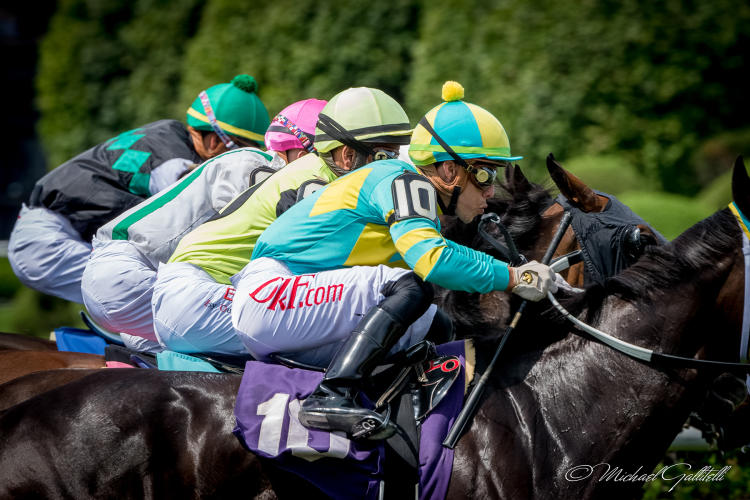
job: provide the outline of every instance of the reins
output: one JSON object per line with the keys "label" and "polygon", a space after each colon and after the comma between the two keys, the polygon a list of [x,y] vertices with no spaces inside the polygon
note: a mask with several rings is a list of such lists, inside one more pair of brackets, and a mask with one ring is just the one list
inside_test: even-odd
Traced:
{"label": "reins", "polygon": [[[661,353],[626,342],[593,327],[573,316],[556,300],[552,293],[548,292],[547,297],[555,308],[569,321],[580,330],[590,335],[607,346],[628,356],[648,363],[664,365],[676,368],[712,368],[730,371],[750,372],[750,364],[744,363],[704,360]],[[469,393],[465,403],[443,442],[443,446],[454,449],[466,425],[473,416],[490,375],[510,334],[517,325],[527,304],[524,299],[506,330],[487,368]],[[525,258],[518,253],[512,238],[496,214],[485,214],[480,222],[478,230],[481,236],[503,255],[515,256],[525,262]],[[566,209],[557,230],[542,260],[543,264],[550,264],[551,259],[571,221],[573,215]],[[581,260],[582,252],[579,250],[558,258],[551,266],[555,272],[560,272]],[[507,250],[482,228],[489,222],[497,224],[503,234],[508,245]]]}
{"label": "reins", "polygon": [[750,364],[709,360],[704,360],[661,353],[632,344],[616,338],[581,321],[570,313],[548,292],[547,298],[559,312],[579,329],[612,348],[630,357],[651,363],[668,365],[672,367],[683,368],[705,368],[709,367],[720,368],[726,371],[735,371],[750,372]]}
{"label": "reins", "polygon": [[[453,424],[442,444],[443,446],[454,449],[467,423],[471,419],[478,404],[490,375],[510,335],[520,320],[528,302],[527,300],[523,300],[501,339],[489,364],[470,392],[464,405]],[[570,212],[565,211],[554,236],[542,260],[542,264],[549,264],[551,259],[572,219]]]}
{"label": "reins", "polygon": [[[526,258],[519,253],[512,237],[498,215],[494,213],[488,213],[481,216],[478,228],[478,232],[482,238],[494,248],[500,254],[501,258],[512,266],[516,267],[527,262]],[[505,246],[500,243],[484,229],[490,223],[495,224],[503,235],[506,244]]]}

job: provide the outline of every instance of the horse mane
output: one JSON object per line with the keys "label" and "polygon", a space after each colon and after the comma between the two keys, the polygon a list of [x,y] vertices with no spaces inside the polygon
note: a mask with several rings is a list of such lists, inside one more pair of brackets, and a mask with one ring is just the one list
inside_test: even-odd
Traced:
{"label": "horse mane", "polygon": [[[532,245],[535,240],[538,227],[542,220],[541,214],[555,201],[549,190],[539,184],[528,182],[522,183],[505,180],[499,184],[506,196],[496,196],[487,200],[488,207],[485,212],[498,214],[501,220],[521,252]],[[442,233],[446,238],[463,245],[489,254],[498,257],[497,252],[478,235],[479,216],[467,225],[454,216],[446,216],[443,225]]]}
{"label": "horse mane", "polygon": [[[489,199],[486,213],[494,212],[499,215],[503,224],[513,239],[520,253],[531,247],[536,240],[539,226],[542,220],[542,213],[555,201],[549,189],[539,184],[526,181],[522,182],[507,179],[499,184],[505,195]],[[506,316],[502,311],[507,301],[501,299],[494,294],[482,294],[447,290],[437,287],[436,302],[453,320],[455,328],[460,332],[471,333],[465,338],[497,338],[505,325],[498,322]],[[450,240],[499,258],[498,252],[478,234],[479,216],[468,225],[454,217],[446,220],[443,226],[443,235]],[[502,241],[502,236],[491,227],[487,231]],[[483,311],[491,310],[495,312],[489,314]]]}

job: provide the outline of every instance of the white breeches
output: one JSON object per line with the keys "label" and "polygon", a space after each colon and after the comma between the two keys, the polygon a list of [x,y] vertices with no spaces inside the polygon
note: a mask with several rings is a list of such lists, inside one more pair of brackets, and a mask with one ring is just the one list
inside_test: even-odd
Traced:
{"label": "white breeches", "polygon": [[[322,366],[329,364],[339,346],[350,334],[367,312],[385,298],[380,292],[385,283],[396,280],[411,270],[382,266],[359,266],[309,274],[295,275],[281,262],[267,258],[260,258],[250,262],[243,270],[231,279],[236,287],[232,309],[232,322],[248,351],[258,359],[266,359],[270,353],[278,353],[301,362]],[[423,316],[413,323],[394,347],[394,351],[402,350],[422,340],[429,330],[436,308],[433,304]]]}
{"label": "white breeches", "polygon": [[59,214],[44,208],[29,208],[23,205],[10,237],[8,249],[8,257],[13,271],[23,284],[38,291],[74,302],[83,303],[81,292],[81,278],[91,251],[91,244],[83,241],[81,236],[66,218]]}

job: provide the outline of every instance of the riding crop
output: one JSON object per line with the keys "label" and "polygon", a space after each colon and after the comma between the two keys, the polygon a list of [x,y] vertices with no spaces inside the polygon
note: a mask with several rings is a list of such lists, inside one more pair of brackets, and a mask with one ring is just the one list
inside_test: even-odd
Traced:
{"label": "riding crop", "polygon": [[[467,423],[473,415],[481,397],[487,382],[492,372],[501,352],[509,337],[521,318],[528,301],[523,300],[499,343],[491,361],[480,378],[470,392],[464,405],[443,442],[443,446],[454,449]],[[549,264],[551,259],[572,219],[570,212],[565,211],[556,232],[542,259],[542,264]]]}

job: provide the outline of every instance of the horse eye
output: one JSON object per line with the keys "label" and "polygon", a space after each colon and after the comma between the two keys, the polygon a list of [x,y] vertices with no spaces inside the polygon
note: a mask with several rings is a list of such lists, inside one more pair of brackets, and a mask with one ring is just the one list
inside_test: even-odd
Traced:
{"label": "horse eye", "polygon": [[629,254],[634,257],[637,257],[641,255],[644,249],[642,243],[641,237],[641,233],[640,229],[636,226],[628,231],[625,239],[625,243]]}

